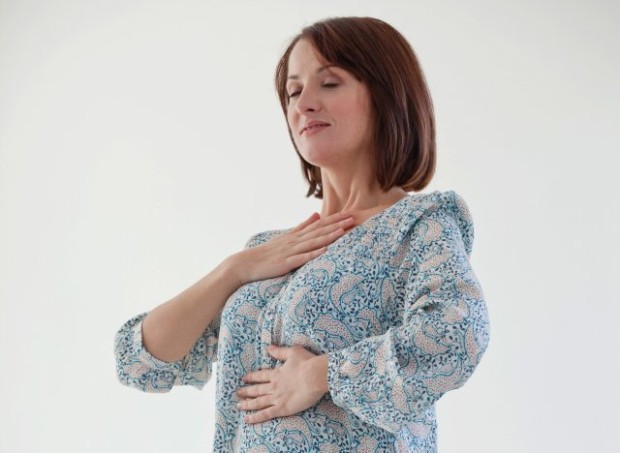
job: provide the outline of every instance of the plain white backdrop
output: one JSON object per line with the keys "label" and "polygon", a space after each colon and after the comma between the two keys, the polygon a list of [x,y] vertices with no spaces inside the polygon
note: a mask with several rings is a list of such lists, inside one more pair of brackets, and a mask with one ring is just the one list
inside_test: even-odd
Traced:
{"label": "plain white backdrop", "polygon": [[320,208],[320,201],[304,198],[306,188],[272,84],[275,65],[288,40],[305,25],[330,16],[349,15],[375,16],[392,24],[409,39],[424,69],[435,105],[438,133],[438,170],[429,190],[454,190],[466,199],[475,220],[475,240],[471,262],[484,289],[491,317],[491,343],[477,371],[463,388],[445,395],[438,404],[439,452],[615,452],[620,441],[620,341],[618,168],[620,6],[614,1],[258,1],[0,1],[0,452],[208,452],[214,437],[214,377],[203,391],[178,387],[168,394],[143,394],[116,381],[112,336],[124,321],[173,297],[240,248],[254,232],[295,225]]}

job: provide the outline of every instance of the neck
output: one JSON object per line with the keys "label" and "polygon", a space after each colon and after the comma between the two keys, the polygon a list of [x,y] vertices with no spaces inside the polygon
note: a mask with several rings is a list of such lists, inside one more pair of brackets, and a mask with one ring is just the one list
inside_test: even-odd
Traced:
{"label": "neck", "polygon": [[339,178],[330,177],[323,173],[322,175],[323,187],[323,200],[321,212],[321,217],[328,216],[339,212],[346,211],[363,216],[364,212],[370,215],[375,211],[381,210],[397,201],[408,194],[401,187],[395,187],[385,192],[380,187],[376,181],[368,182],[367,180]]}

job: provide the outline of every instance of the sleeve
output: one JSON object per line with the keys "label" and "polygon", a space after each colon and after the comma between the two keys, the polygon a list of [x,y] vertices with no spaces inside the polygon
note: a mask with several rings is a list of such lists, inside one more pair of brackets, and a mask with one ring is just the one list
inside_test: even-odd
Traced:
{"label": "sleeve", "polygon": [[186,356],[175,362],[165,362],[151,355],[142,343],[142,322],[148,312],[141,313],[131,318],[123,324],[116,334],[115,339],[115,349],[117,373],[120,382],[125,385],[149,393],[160,393],[170,391],[174,385],[190,385],[198,389],[202,389],[211,377],[212,363],[217,360],[217,347],[221,310],[214,320],[210,323]]}
{"label": "sleeve", "polygon": [[367,338],[346,348],[328,353],[328,387],[334,403],[352,412],[362,420],[393,433],[398,433],[407,425],[423,416],[425,411],[446,392],[463,386],[476,368],[489,342],[489,320],[483,292],[469,261],[473,236],[473,223],[465,201],[453,191],[449,191],[439,204],[423,213],[411,228],[412,236],[407,246],[407,262],[411,264],[405,285],[402,324],[390,328],[383,334]]}
{"label": "sleeve", "polygon": [[[222,308],[204,331],[185,357],[174,362],[165,362],[155,357],[144,347],[142,339],[142,322],[149,312],[144,312],[134,316],[125,322],[116,333],[114,339],[114,345],[117,375],[120,382],[124,385],[149,393],[161,393],[170,391],[174,385],[189,385],[202,390],[212,375],[212,363],[217,361],[218,341],[221,320]],[[244,248],[250,248],[263,241],[264,233],[258,233],[249,239]]]}

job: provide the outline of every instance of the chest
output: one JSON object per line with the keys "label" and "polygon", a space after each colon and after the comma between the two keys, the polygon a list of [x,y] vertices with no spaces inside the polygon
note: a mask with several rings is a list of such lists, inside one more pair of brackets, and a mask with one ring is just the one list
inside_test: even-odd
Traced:
{"label": "chest", "polygon": [[396,221],[373,226],[372,230],[366,229],[353,230],[329,246],[326,252],[293,272],[283,276],[249,283],[240,288],[228,301],[222,314],[223,335],[228,336],[227,341],[253,343],[257,361],[269,366],[270,359],[262,352],[269,344],[286,345],[299,344],[317,354],[344,348],[370,336],[380,334],[396,323],[402,314],[404,281],[402,248],[407,246],[397,236]]}

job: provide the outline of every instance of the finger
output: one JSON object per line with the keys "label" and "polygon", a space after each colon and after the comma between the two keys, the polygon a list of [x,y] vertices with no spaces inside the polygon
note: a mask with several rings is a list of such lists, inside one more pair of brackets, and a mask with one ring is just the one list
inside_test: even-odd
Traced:
{"label": "finger", "polygon": [[[333,223],[320,227],[313,231],[316,235],[316,236],[327,235],[339,229],[345,230],[350,227],[354,225],[354,216],[348,216],[348,217]],[[307,238],[307,235],[302,236]]]}
{"label": "finger", "polygon": [[[322,246],[330,243],[336,240],[342,232],[343,233],[355,225],[353,217],[348,217],[337,222],[322,226],[317,226],[315,229],[301,233],[297,237],[303,241],[315,241],[310,243],[300,242],[294,245],[301,245],[293,251],[300,252],[305,252]],[[329,241],[324,243],[319,240],[322,238],[329,239]],[[339,230],[340,233],[334,233]]]}
{"label": "finger", "polygon": [[254,423],[258,423],[266,421],[279,416],[276,406],[271,406],[265,409],[264,409],[252,414],[248,414],[244,417],[244,421],[251,424]]}
{"label": "finger", "polygon": [[272,399],[271,395],[267,395],[259,397],[250,399],[241,400],[237,404],[237,408],[244,411],[253,410],[259,410],[267,408],[273,405]]}
{"label": "finger", "polygon": [[291,267],[292,269],[296,269],[300,267],[309,261],[316,258],[327,251],[327,246],[307,252],[291,256],[287,258],[287,262]]}
{"label": "finger", "polygon": [[294,257],[300,254],[309,253],[327,246],[336,240],[347,231],[347,223],[343,223],[344,227],[337,224],[329,228],[333,231],[325,232],[319,236],[314,237],[312,236],[306,237],[303,242],[288,246],[291,253],[291,257]]}
{"label": "finger", "polygon": [[274,386],[270,383],[262,383],[264,384],[259,384],[243,387],[239,389],[236,393],[238,397],[242,397],[244,398],[248,397],[253,398],[271,394]]}
{"label": "finger", "polygon": [[295,232],[302,230],[307,226],[320,219],[320,215],[318,213],[314,212],[310,217],[301,223],[299,224],[290,231]]}
{"label": "finger", "polygon": [[337,213],[325,217],[317,221],[312,223],[304,228],[300,230],[302,236],[317,229],[326,225],[329,225],[333,223],[336,223],[352,215],[345,211]]}
{"label": "finger", "polygon": [[289,357],[293,348],[284,346],[279,347],[272,344],[267,347],[267,352],[273,357],[279,360],[286,361]]}
{"label": "finger", "polygon": [[263,369],[261,370],[255,371],[248,374],[243,377],[242,380],[244,383],[259,382],[270,382],[270,374],[274,371],[270,369]]}

